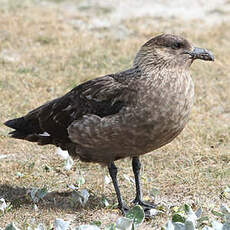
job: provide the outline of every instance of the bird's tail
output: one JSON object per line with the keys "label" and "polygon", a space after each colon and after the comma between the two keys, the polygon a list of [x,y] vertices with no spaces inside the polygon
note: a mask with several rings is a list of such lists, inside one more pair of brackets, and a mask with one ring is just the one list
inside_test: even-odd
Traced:
{"label": "bird's tail", "polygon": [[24,118],[25,117],[21,117],[19,118],[18,118],[6,121],[4,124],[5,125],[8,127],[12,128],[16,130],[23,130],[25,131],[27,129],[26,124],[27,123]]}
{"label": "bird's tail", "polygon": [[52,140],[50,136],[42,134],[42,131],[34,127],[36,127],[37,126],[35,121],[33,120],[27,120],[23,117],[22,117],[14,119],[10,120],[9,120],[4,123],[6,126],[11,128],[15,130],[9,133],[9,136],[13,138],[26,140],[32,142],[36,142],[41,145],[44,145],[52,143]]}
{"label": "bird's tail", "polygon": [[26,136],[28,132],[27,133],[26,123],[24,117],[19,117],[21,118],[18,118],[6,121],[4,124],[5,125],[10,128],[15,129],[15,130],[9,133],[11,137],[19,139],[24,139]]}
{"label": "bird's tail", "polygon": [[24,136],[30,133],[32,133],[31,126],[28,121],[25,120],[24,117],[19,117],[21,118],[17,118],[10,120],[7,121],[3,124],[11,128],[16,130],[14,132],[13,130],[10,134],[12,137],[22,139],[24,138]]}
{"label": "bird's tail", "polygon": [[21,117],[19,118],[18,118],[6,121],[4,124],[5,125],[10,128],[14,129],[14,131],[12,131],[9,133],[10,137],[18,139],[26,139],[26,138],[28,135],[29,134],[28,125],[24,118],[25,117]]}

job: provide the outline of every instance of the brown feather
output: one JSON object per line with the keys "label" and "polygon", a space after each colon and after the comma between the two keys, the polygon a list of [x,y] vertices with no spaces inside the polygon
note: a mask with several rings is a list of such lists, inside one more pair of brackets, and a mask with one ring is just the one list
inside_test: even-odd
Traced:
{"label": "brown feather", "polygon": [[[49,144],[53,144],[69,151],[72,156],[78,157],[82,160],[107,164],[115,160],[127,157],[138,156],[158,148],[172,141],[183,129],[188,120],[189,115],[193,102],[194,91],[193,87],[193,83],[188,70],[194,59],[189,55],[193,49],[187,40],[178,36],[164,34],[151,39],[145,43],[138,52],[135,58],[133,67],[129,69],[115,74],[111,74],[88,81],[76,87],[65,95],[47,103],[32,111],[23,117],[11,120],[5,123],[8,126],[17,130],[12,133],[12,137],[28,140],[42,145]],[[50,136],[41,135],[46,131]]]}

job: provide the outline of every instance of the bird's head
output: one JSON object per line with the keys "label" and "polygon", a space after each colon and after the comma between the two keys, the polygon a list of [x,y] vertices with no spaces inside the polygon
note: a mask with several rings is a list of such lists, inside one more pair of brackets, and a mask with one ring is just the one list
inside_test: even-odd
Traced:
{"label": "bird's head", "polygon": [[189,67],[195,59],[199,59],[207,61],[214,61],[214,58],[211,52],[205,49],[194,47],[185,39],[179,36],[168,34],[162,34],[155,37],[146,42],[141,48],[137,54],[134,61],[134,66],[139,66],[145,68],[175,68],[173,67],[185,68]]}

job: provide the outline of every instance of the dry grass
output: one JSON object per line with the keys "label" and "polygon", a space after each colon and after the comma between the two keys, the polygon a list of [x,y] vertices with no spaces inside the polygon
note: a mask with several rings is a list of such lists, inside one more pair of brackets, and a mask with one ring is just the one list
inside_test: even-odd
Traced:
{"label": "dry grass", "polygon": [[[225,187],[230,184],[230,67],[229,63],[230,57],[230,23],[217,26],[202,31],[194,28],[194,24],[199,22],[185,24],[181,33],[181,22],[174,20],[169,22],[158,19],[161,23],[161,28],[158,23],[147,24],[153,19],[145,18],[124,21],[124,25],[132,30],[131,34],[122,40],[114,39],[112,35],[98,36],[101,32],[75,29],[68,21],[70,16],[48,7],[34,6],[30,3],[27,7],[9,8],[0,10],[0,66],[1,70],[0,83],[0,106],[1,122],[14,117],[22,115],[50,99],[63,94],[79,83],[98,76],[122,70],[131,65],[133,57],[139,46],[149,38],[162,31],[182,34],[199,46],[208,48],[213,51],[216,59],[215,63],[195,63],[192,68],[192,73],[196,88],[196,101],[189,123],[181,135],[170,144],[150,154],[142,157],[143,166],[142,177],[144,195],[149,199],[149,192],[153,188],[158,188],[160,193],[156,201],[167,206],[180,204],[184,202],[191,203],[196,207],[200,206],[207,210],[217,206],[222,202],[230,203],[226,198],[221,195]],[[116,203],[116,197],[111,185],[103,186],[106,170],[97,165],[91,164],[86,164],[76,161],[74,166],[69,172],[63,171],[63,164],[54,153],[55,147],[40,147],[34,144],[21,141],[13,140],[7,137],[8,129],[0,123],[0,154],[9,155],[0,161],[0,197],[4,197],[13,204],[12,209],[1,217],[0,227],[4,226],[12,220],[25,227],[34,217],[36,222],[51,223],[56,216],[66,219],[72,219],[74,224],[83,223],[88,223],[94,220],[100,220],[105,224],[113,221],[121,214],[115,209],[105,209],[99,201],[103,193],[111,203]],[[66,186],[74,182],[79,174],[84,175],[87,183],[82,186],[93,192],[86,208],[72,207],[69,201],[70,192]],[[125,200],[129,203],[134,194],[134,186],[127,183],[122,174],[132,175],[130,160],[127,159],[116,163],[119,168],[119,182]],[[46,185],[51,192],[43,201],[38,204],[39,210],[35,211],[32,204],[25,195],[26,191],[32,187],[42,187]],[[168,219],[168,215],[162,215],[151,221],[145,222],[142,227],[143,229],[160,226]],[[17,177],[16,172],[24,173],[24,177]],[[45,166],[51,167],[49,172],[45,171]]]}

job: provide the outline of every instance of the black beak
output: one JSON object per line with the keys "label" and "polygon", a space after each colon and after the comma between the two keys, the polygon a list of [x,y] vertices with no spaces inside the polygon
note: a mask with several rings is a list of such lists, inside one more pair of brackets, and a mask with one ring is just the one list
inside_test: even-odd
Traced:
{"label": "black beak", "polygon": [[205,49],[201,48],[199,48],[195,47],[192,51],[187,51],[183,53],[188,54],[189,54],[191,58],[191,59],[196,60],[194,59],[199,59],[207,61],[214,61],[214,57],[212,53],[209,51]]}

